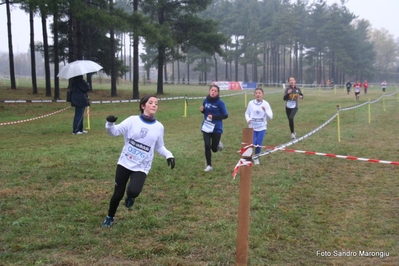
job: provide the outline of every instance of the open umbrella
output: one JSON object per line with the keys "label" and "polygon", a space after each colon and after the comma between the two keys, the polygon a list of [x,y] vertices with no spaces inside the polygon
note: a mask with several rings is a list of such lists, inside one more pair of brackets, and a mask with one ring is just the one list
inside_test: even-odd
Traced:
{"label": "open umbrella", "polygon": [[60,78],[70,79],[70,78],[90,73],[96,72],[102,69],[102,66],[90,60],[77,60],[64,66],[58,74],[57,76]]}

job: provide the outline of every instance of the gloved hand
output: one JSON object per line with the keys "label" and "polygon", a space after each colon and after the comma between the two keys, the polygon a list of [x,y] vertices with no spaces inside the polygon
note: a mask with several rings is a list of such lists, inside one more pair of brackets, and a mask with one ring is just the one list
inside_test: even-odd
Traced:
{"label": "gloved hand", "polygon": [[167,159],[168,166],[172,166],[171,167],[172,170],[175,166],[175,159],[172,157],[168,158]]}
{"label": "gloved hand", "polygon": [[113,115],[110,115],[105,119],[109,122],[116,122],[117,119],[118,118]]}

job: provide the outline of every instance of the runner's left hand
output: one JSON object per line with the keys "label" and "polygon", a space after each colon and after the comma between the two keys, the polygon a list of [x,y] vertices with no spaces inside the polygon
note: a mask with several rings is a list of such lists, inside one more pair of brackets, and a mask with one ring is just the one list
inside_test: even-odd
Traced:
{"label": "runner's left hand", "polygon": [[170,166],[172,170],[175,166],[175,159],[172,157],[168,158],[167,159],[168,166]]}

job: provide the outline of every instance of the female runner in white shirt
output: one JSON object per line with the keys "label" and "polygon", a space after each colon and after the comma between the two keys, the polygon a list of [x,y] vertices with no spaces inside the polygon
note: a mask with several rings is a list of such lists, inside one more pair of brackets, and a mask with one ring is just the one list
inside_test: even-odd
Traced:
{"label": "female runner in white shirt", "polygon": [[[102,224],[103,227],[111,227],[114,222],[114,217],[119,204],[123,197],[126,189],[126,193],[125,206],[129,208],[133,206],[135,200],[141,192],[148,174],[150,170],[154,156],[154,151],[156,151],[167,159],[168,165],[173,169],[175,165],[175,161],[172,153],[165,148],[163,139],[164,133],[164,126],[154,118],[158,108],[158,99],[153,95],[149,95],[143,97],[140,101],[140,107],[141,115],[131,116],[126,119],[116,126],[115,122],[118,118],[112,115],[107,117],[105,126],[107,133],[111,136],[116,136],[123,135],[124,139],[124,145],[116,169],[114,193],[111,198],[107,217],[105,219]],[[129,184],[127,184],[130,178]]]}

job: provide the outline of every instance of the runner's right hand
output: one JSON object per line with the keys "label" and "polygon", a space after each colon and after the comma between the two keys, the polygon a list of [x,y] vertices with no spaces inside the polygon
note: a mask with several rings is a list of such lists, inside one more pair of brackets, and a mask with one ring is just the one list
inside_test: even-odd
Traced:
{"label": "runner's right hand", "polygon": [[109,122],[116,122],[117,119],[118,118],[113,115],[110,115],[105,119]]}

